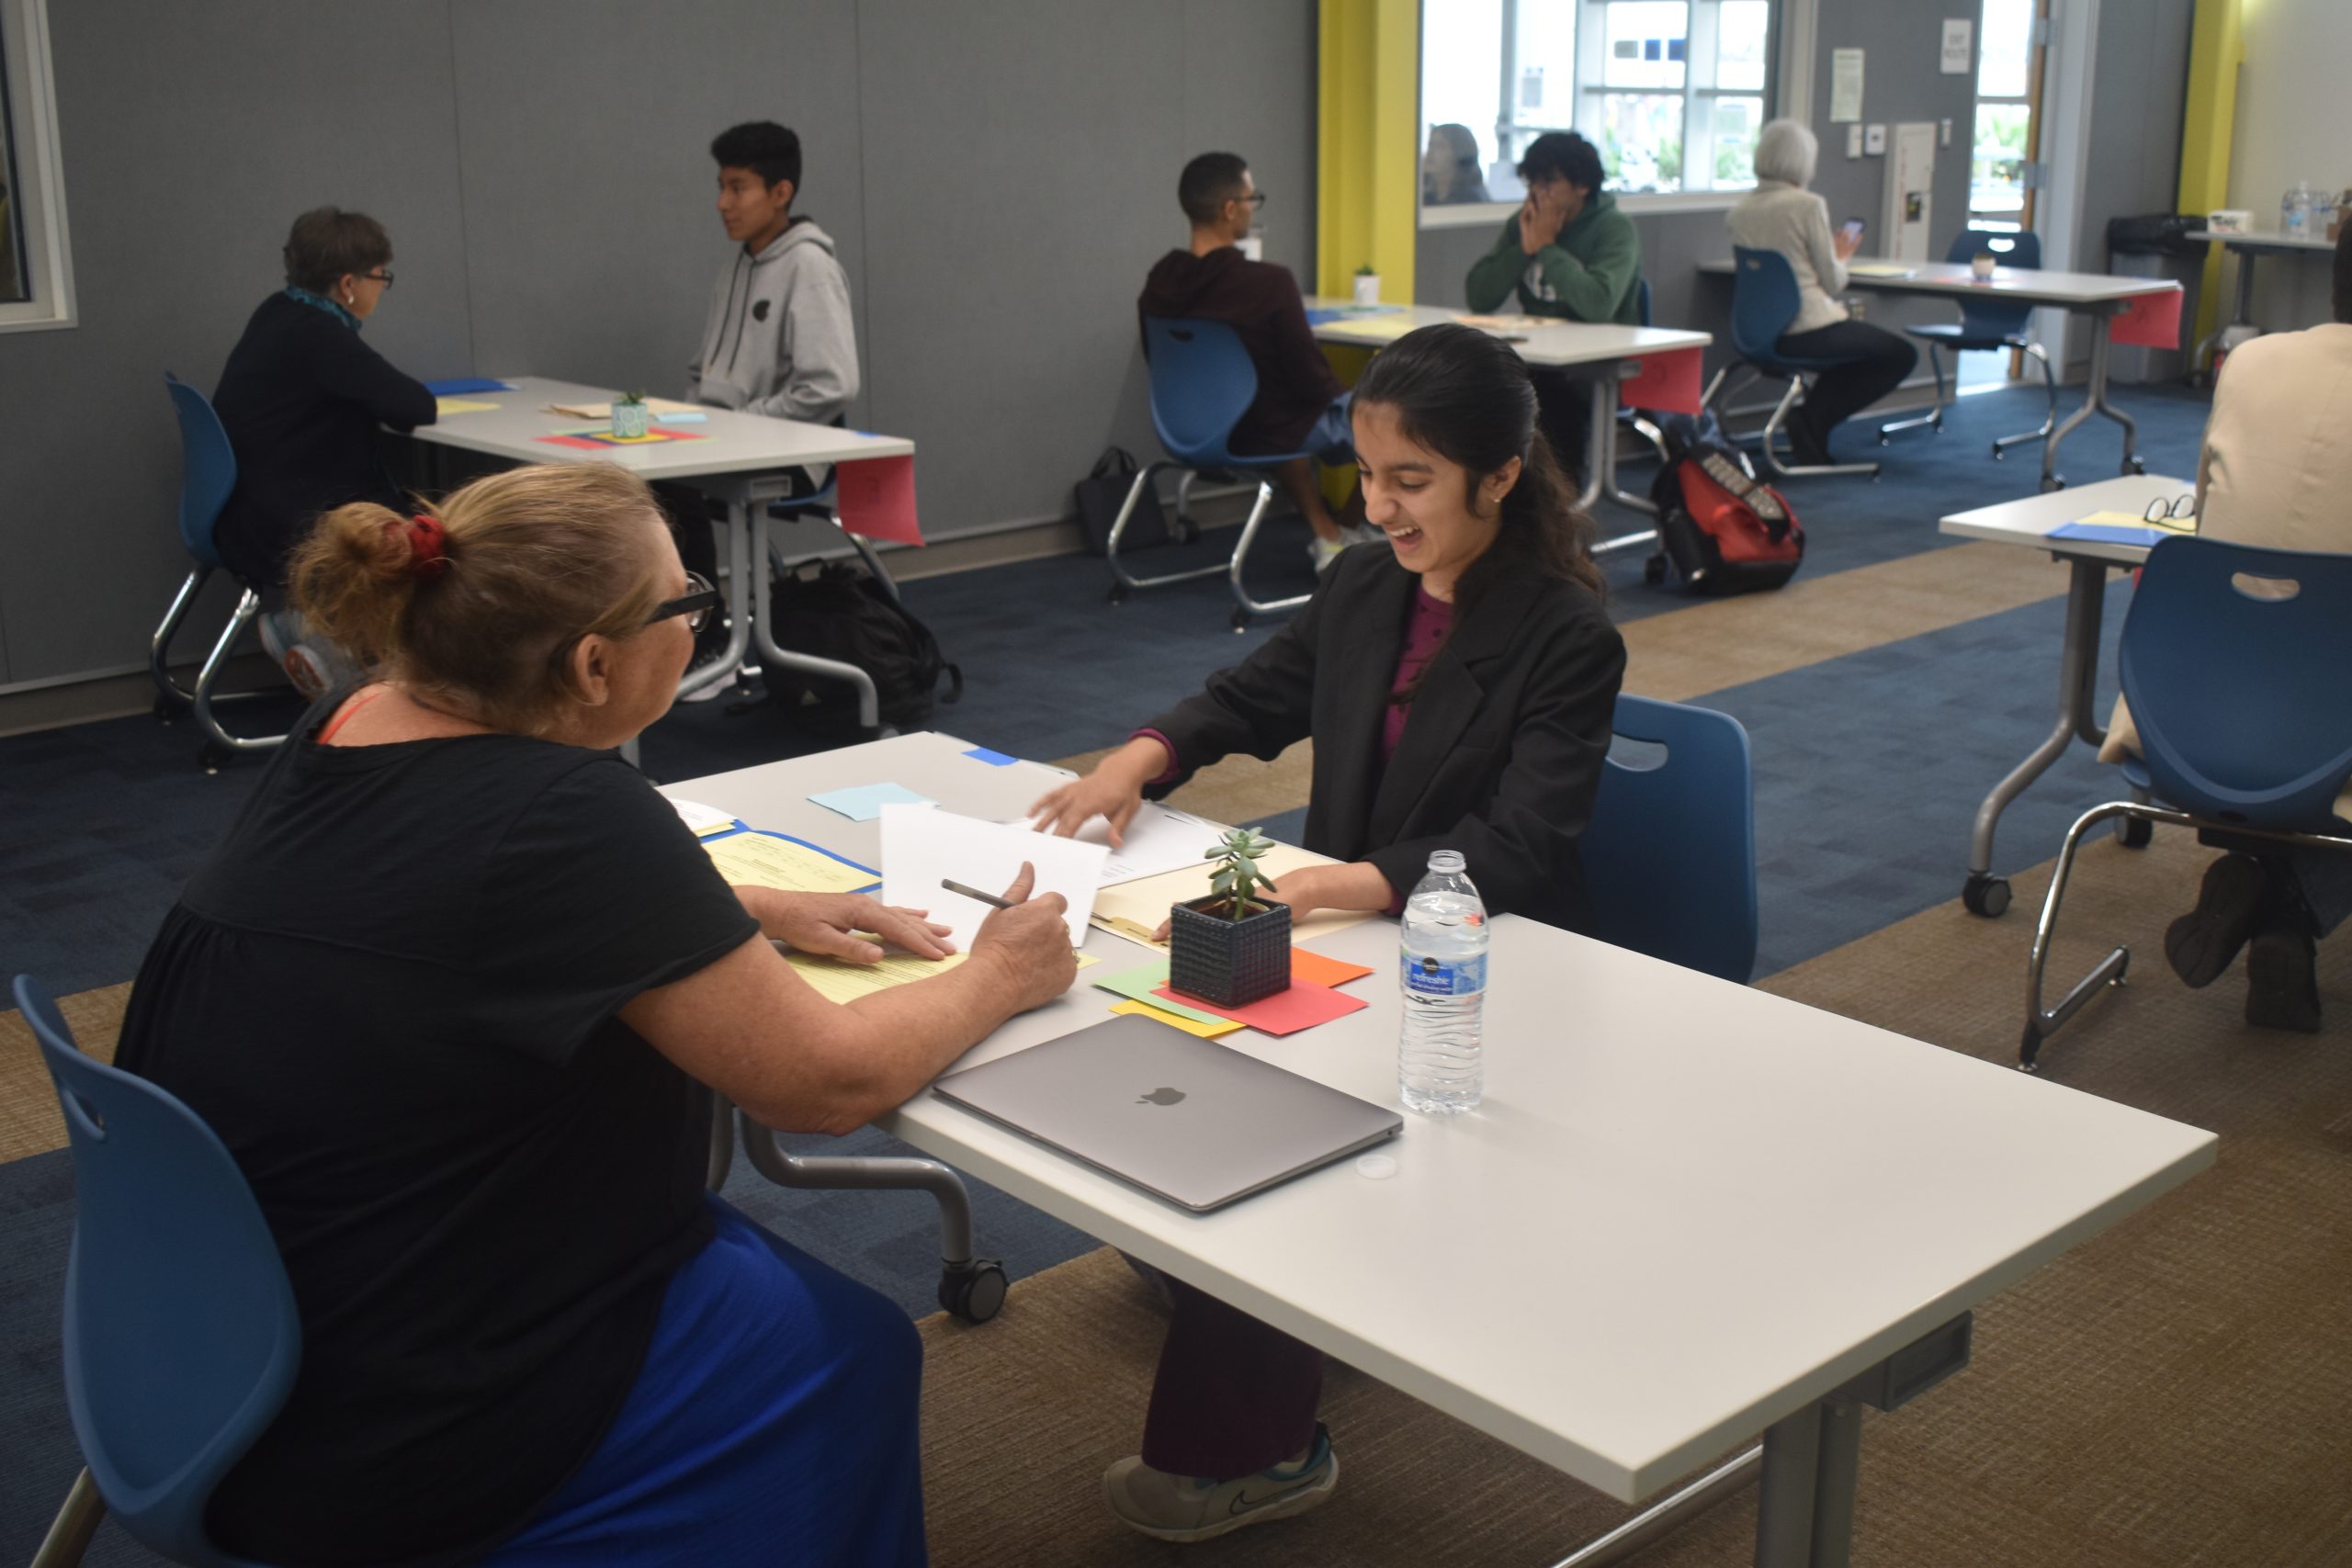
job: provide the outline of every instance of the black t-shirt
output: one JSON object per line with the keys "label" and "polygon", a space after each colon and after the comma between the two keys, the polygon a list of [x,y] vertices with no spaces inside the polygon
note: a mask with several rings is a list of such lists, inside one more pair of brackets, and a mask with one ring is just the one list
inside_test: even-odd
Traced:
{"label": "black t-shirt", "polygon": [[221,844],[168,916],[134,986],[117,1060],[186,1100],[222,1138],[250,1182],[286,1260],[304,1333],[300,1371],[285,1409],[215,1494],[209,1520],[224,1549],[265,1561],[337,1564],[455,1562],[525,1524],[594,1448],[633,1384],[670,1276],[709,1235],[702,1190],[708,1134],[687,1077],[614,1015],[636,993],[689,976],[752,938],[758,929],[667,802],[616,756],[505,734],[335,749],[311,742],[322,704],[282,751]]}

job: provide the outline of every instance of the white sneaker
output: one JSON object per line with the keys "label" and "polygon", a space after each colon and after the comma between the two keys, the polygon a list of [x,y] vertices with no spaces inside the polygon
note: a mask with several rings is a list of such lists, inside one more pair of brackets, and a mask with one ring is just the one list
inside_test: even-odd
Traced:
{"label": "white sneaker", "polygon": [[1348,546],[1349,542],[1344,537],[1339,540],[1326,540],[1317,536],[1311,537],[1307,547],[1308,555],[1318,576],[1325,572]]}
{"label": "white sneaker", "polygon": [[1319,1422],[1306,1459],[1227,1482],[1182,1478],[1151,1468],[1134,1456],[1114,1462],[1102,1477],[1105,1498],[1111,1509],[1136,1530],[1156,1539],[1182,1542],[1204,1540],[1250,1525],[1305,1513],[1328,1501],[1336,1486],[1337,1466],[1327,1430]]}

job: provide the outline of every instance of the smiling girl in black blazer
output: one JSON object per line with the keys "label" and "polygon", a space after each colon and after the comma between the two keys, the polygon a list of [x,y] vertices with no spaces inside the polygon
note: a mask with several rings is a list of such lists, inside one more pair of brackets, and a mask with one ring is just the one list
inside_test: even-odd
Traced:
{"label": "smiling girl in black blazer", "polygon": [[[1200,768],[1238,751],[1270,760],[1301,739],[1315,740],[1306,847],[1341,862],[1288,873],[1274,894],[1300,918],[1315,908],[1397,911],[1435,850],[1461,852],[1489,908],[1589,932],[1593,920],[1577,846],[1591,815],[1625,660],[1622,639],[1607,617],[1584,518],[1536,423],[1536,392],[1510,347],[1471,327],[1442,323],[1412,332],[1374,360],[1355,390],[1351,423],[1368,518],[1390,542],[1346,550],[1299,615],[1247,659],[1138,731],[1087,775],[1045,796],[1031,812],[1065,835],[1102,816],[1115,842],[1143,799],[1170,791]],[[1317,1506],[1336,1483],[1336,1460],[1315,1416],[1322,1374],[1319,1353],[1175,1280],[1176,1304],[1138,1456],[1115,1462],[1104,1478],[1110,1506],[1133,1527],[1163,1539],[1191,1540]]]}

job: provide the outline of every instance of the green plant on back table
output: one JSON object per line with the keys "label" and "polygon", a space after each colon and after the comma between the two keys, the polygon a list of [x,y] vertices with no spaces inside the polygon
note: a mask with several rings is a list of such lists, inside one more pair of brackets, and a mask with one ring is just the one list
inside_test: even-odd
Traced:
{"label": "green plant on back table", "polygon": [[1259,860],[1274,848],[1272,841],[1259,835],[1254,829],[1241,828],[1227,830],[1202,857],[1216,863],[1211,881],[1212,893],[1225,897],[1232,919],[1238,922],[1250,913],[1263,909],[1264,904],[1252,902],[1256,890],[1277,891],[1274,882],[1259,870]]}

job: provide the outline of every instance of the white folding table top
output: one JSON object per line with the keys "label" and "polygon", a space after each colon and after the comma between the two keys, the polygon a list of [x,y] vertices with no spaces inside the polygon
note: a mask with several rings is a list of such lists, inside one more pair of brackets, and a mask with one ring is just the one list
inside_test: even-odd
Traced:
{"label": "white folding table top", "polygon": [[[1726,1450],[2178,1184],[2212,1161],[2212,1134],[1515,917],[1494,921],[1484,1105],[1452,1121],[1409,1116],[1385,1180],[1342,1162],[1204,1217],[1185,1213],[923,1093],[878,1123],[891,1133],[1627,1502]],[[895,782],[978,816],[1015,810],[1058,774],[972,761],[946,737],[912,736],[677,784],[673,792],[854,854],[876,846],[871,824],[814,825],[807,794],[847,783]],[[1368,1008],[1285,1040],[1240,1031],[1223,1043],[1372,1101],[1393,1101],[1397,1027],[1395,923],[1376,919],[1317,942],[1318,951],[1376,966],[1349,987]],[[1088,981],[1153,955],[1099,931],[1083,950],[1102,959],[1061,999],[1008,1023],[962,1059],[967,1066],[1104,1021],[1112,997]]]}
{"label": "white folding table top", "polygon": [[[1668,351],[1707,346],[1713,340],[1708,333],[1688,330],[1562,321],[1488,330],[1510,340],[1523,361],[1535,365],[1558,367],[1636,358]],[[1379,313],[1348,316],[1315,324],[1310,328],[1318,341],[1378,349],[1396,340],[1385,333],[1401,313],[1416,327],[1463,320],[1466,312],[1419,304],[1385,308]],[[1317,296],[1306,301],[1310,310],[1352,309],[1351,301]]]}
{"label": "white folding table top", "polygon": [[719,409],[707,410],[707,419],[675,427],[700,439],[590,449],[544,442],[541,438],[600,423],[549,412],[550,403],[603,403],[617,394],[612,389],[535,377],[504,378],[516,390],[458,394],[460,400],[494,403],[495,409],[455,413],[413,432],[414,439],[528,463],[604,461],[621,466],[650,480],[751,472],[911,454],[915,446],[910,440]]}
{"label": "white folding table top", "polygon": [[1950,514],[1939,520],[1939,533],[2050,550],[2064,555],[2134,567],[2146,559],[2150,547],[2074,539],[2048,540],[2050,532],[2102,510],[2143,516],[2151,502],[2170,502],[2195,491],[2195,482],[2161,475],[2128,475]]}
{"label": "white folding table top", "polygon": [[2186,232],[2185,239],[2222,243],[2231,249],[2285,252],[2334,252],[2337,242],[2316,236],[2296,237],[2275,231],[2259,231],[2233,233],[2199,230]]}
{"label": "white folding table top", "polygon": [[[1849,272],[1848,288],[1902,293],[1964,296],[1990,294],[2041,305],[2079,307],[2111,303],[2177,289],[2179,286],[2167,278],[2126,276],[1997,266],[1990,279],[1976,279],[1970,265],[1943,263],[1885,262],[1879,258],[1857,257],[1851,265],[1904,266],[1911,271],[1908,276],[1870,276]],[[1699,263],[1699,272],[1727,276],[1736,271],[1733,259],[1725,258]]]}

